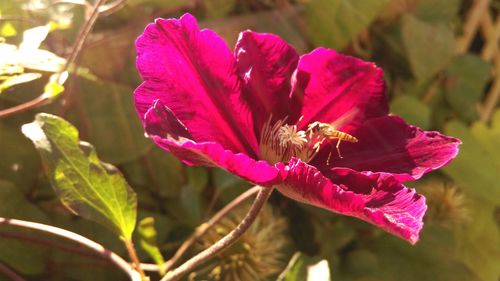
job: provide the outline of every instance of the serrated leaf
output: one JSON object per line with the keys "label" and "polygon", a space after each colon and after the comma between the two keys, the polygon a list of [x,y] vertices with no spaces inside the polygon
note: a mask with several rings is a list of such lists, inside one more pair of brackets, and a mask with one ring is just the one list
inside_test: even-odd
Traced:
{"label": "serrated leaf", "polygon": [[154,225],[155,221],[153,217],[147,217],[143,219],[138,223],[138,232],[140,236],[139,242],[141,247],[154,261],[158,265],[160,269],[160,275],[165,275],[164,265],[165,261],[158,247],[157,242],[157,233]]}
{"label": "serrated leaf", "polygon": [[431,23],[425,22],[409,14],[405,14],[402,18],[402,35],[403,43],[411,68],[413,74],[417,80],[423,81],[433,76],[439,71],[445,68],[448,63],[453,56],[454,38],[452,30],[445,23]]}
{"label": "serrated leaf", "polygon": [[477,117],[477,108],[476,104],[480,101],[487,83],[490,79],[490,65],[479,57],[474,55],[467,54],[462,56],[457,57],[452,60],[446,71],[445,95],[447,101],[457,114],[465,121],[474,121]]}
{"label": "serrated leaf", "polygon": [[32,140],[41,155],[45,170],[58,196],[66,207],[85,218],[101,223],[129,241],[135,226],[137,201],[136,195],[116,168],[99,160],[94,149],[90,144],[79,141],[77,129],[61,118],[49,114],[41,113],[36,115],[35,121],[22,126],[22,131],[28,138]]}
{"label": "serrated leaf", "polygon": [[377,16],[390,1],[386,0],[360,0],[356,1],[346,0],[315,0],[306,2],[305,8],[308,31],[311,38],[314,44],[330,47],[337,49],[343,49],[349,41],[353,39],[356,35],[368,26]]}
{"label": "serrated leaf", "polygon": [[424,104],[417,99],[413,97],[409,96],[401,96],[394,99],[391,103],[391,112],[404,118],[408,123],[413,124],[419,127],[425,129],[429,129],[430,125],[431,112],[427,105]]}

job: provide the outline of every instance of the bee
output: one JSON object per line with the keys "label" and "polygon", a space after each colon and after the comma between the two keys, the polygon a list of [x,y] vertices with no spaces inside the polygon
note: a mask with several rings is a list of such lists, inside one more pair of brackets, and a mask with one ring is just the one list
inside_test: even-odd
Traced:
{"label": "bee", "polygon": [[[332,140],[337,139],[336,148],[338,154],[340,158],[343,158],[340,152],[340,148],[339,148],[341,141],[344,141],[352,143],[357,143],[358,139],[351,135],[335,129],[333,125],[316,121],[308,125],[308,131],[312,134],[322,137],[322,138]],[[331,151],[329,157],[328,155],[327,163],[329,163]]]}

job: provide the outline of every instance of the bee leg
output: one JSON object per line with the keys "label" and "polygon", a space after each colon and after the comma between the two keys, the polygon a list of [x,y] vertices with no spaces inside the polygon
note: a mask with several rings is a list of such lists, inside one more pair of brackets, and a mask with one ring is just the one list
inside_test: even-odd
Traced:
{"label": "bee leg", "polygon": [[326,162],[327,166],[330,166],[330,158],[331,160],[332,151],[330,151]]}
{"label": "bee leg", "polygon": [[340,137],[337,141],[336,147],[339,158],[341,159],[343,158],[340,152],[340,148],[339,148],[341,141]]}

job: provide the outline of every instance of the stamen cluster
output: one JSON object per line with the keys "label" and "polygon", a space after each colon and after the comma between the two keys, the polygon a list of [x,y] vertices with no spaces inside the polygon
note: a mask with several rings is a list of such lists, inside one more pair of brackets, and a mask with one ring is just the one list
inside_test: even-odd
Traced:
{"label": "stamen cluster", "polygon": [[272,125],[272,116],[264,125],[261,133],[260,148],[260,154],[262,158],[272,163],[283,162],[288,162],[292,157],[296,157],[305,162],[309,162],[317,153],[321,144],[324,139],[314,134],[302,130],[298,130],[297,125],[292,125],[286,124],[286,119],[279,120]]}

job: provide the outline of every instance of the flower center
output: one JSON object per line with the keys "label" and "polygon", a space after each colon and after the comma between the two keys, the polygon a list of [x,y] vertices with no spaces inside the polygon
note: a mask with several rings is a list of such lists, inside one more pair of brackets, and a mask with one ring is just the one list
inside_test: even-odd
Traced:
{"label": "flower center", "polygon": [[[335,148],[339,158],[343,158],[340,152],[340,145],[341,141],[354,143],[359,142],[357,138],[349,134],[338,130],[331,124],[319,122],[313,122],[309,124],[306,131],[298,130],[297,125],[292,125],[286,124],[286,118],[278,121],[272,125],[272,116],[264,125],[261,133],[260,148],[260,157],[272,163],[283,162],[288,162],[292,157],[296,157],[307,163],[317,154],[321,146],[325,142],[336,141]],[[329,166],[333,148],[326,161]]]}
{"label": "flower center", "polygon": [[323,139],[315,134],[308,134],[304,131],[297,129],[297,125],[291,125],[285,124],[287,118],[278,121],[271,126],[272,118],[271,116],[264,125],[261,133],[260,148],[260,157],[272,163],[283,162],[288,162],[292,157],[296,157],[305,162],[309,162],[317,153]]}

